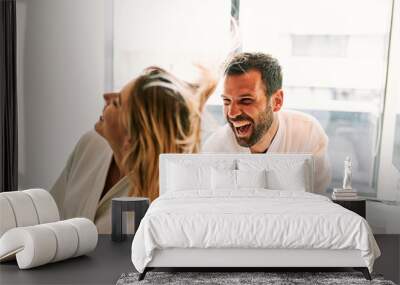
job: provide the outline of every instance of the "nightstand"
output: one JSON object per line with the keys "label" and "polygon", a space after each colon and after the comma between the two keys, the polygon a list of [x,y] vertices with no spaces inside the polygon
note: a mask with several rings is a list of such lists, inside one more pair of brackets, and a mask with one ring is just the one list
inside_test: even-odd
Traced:
{"label": "nightstand", "polygon": [[333,202],[340,205],[345,208],[356,213],[361,216],[361,217],[366,218],[366,200],[363,198],[359,198],[352,200],[348,200],[332,199]]}
{"label": "nightstand", "polygon": [[134,212],[135,220],[134,222],[135,230],[136,231],[149,206],[149,199],[144,197],[119,197],[112,199],[112,234],[111,236],[113,241],[123,241],[126,237],[125,231],[127,227],[127,221],[123,219],[124,212]]}

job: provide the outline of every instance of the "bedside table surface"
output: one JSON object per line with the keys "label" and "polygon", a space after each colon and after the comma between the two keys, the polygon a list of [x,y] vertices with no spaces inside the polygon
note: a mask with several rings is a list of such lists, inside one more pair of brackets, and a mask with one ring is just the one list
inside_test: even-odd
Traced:
{"label": "bedside table surface", "polygon": [[366,201],[366,199],[364,198],[359,198],[361,197],[354,199],[337,199],[331,198],[332,201],[344,201],[348,202],[359,201]]}

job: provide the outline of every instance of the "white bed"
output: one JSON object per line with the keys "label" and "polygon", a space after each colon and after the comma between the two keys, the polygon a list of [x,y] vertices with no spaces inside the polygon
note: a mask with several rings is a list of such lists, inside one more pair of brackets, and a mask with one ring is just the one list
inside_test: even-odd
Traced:
{"label": "white bed", "polygon": [[167,154],[160,156],[160,197],[152,203],[137,231],[132,244],[132,261],[137,270],[142,273],[141,279],[149,269],[156,267],[303,267],[349,267],[360,268],[368,279],[375,260],[381,254],[367,222],[360,216],[333,203],[328,198],[313,193],[313,161],[311,155],[250,155],[246,154],[224,155],[187,155]]}

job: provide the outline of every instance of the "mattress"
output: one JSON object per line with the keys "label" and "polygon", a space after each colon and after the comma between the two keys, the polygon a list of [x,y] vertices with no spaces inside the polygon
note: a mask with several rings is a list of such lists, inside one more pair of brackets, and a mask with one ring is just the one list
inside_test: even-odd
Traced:
{"label": "mattress", "polygon": [[194,190],[188,191],[168,192],[161,196],[152,203],[137,231],[132,244],[132,261],[136,269],[140,272],[153,260],[155,250],[178,248],[183,249],[219,249],[223,248],[268,249],[310,249],[359,250],[366,266],[371,272],[375,258],[379,256],[380,252],[368,223],[360,216],[332,202],[326,197],[306,192],[260,189],[245,189],[231,192],[227,189],[218,193],[209,194]]}

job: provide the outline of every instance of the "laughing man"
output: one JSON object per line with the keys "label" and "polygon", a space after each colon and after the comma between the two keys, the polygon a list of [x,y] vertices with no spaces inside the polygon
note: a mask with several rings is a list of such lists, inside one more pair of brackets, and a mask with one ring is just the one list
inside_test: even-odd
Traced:
{"label": "laughing man", "polygon": [[224,114],[228,123],[219,129],[205,142],[202,151],[210,153],[218,152],[223,153],[312,153],[315,161],[314,186],[314,192],[323,194],[330,181],[330,169],[327,154],[328,138],[323,129],[316,119],[304,113],[293,111],[281,110],[284,100],[284,93],[282,89],[282,73],[278,60],[268,55],[261,53],[242,53],[235,56],[228,65],[225,71],[224,90],[222,96],[224,107]]}

